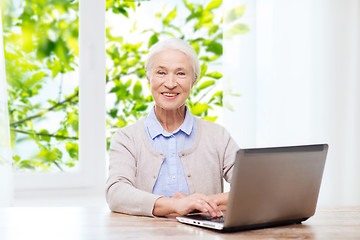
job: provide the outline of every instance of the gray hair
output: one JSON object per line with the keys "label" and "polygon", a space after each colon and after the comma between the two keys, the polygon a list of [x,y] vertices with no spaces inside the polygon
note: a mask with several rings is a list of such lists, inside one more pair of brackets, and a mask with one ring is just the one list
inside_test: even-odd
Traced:
{"label": "gray hair", "polygon": [[194,74],[194,78],[193,82],[194,82],[199,79],[200,75],[200,65],[197,54],[196,53],[192,46],[187,43],[186,41],[176,38],[170,38],[163,41],[160,41],[153,45],[150,49],[145,64],[145,68],[147,76],[149,77],[151,67],[154,56],[164,50],[169,49],[178,50],[182,52],[189,57],[190,60],[192,64]]}

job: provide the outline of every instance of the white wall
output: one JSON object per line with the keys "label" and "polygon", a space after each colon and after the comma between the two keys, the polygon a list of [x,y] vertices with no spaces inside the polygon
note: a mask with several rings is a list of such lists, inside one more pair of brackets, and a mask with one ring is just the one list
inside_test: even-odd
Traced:
{"label": "white wall", "polygon": [[[245,15],[236,22],[247,24],[250,28],[250,32],[243,35],[237,35],[230,39],[224,38],[224,46],[223,69],[224,75],[223,79],[224,95],[224,124],[231,132],[232,136],[242,148],[256,146],[256,112],[254,108],[256,104],[256,42],[255,26],[256,20],[256,1],[251,0],[243,1],[238,1],[224,0],[224,15],[231,9],[239,6],[246,5]],[[224,32],[233,25],[224,23]],[[228,103],[235,111],[228,110]],[[240,98],[231,94],[243,94]]]}
{"label": "white wall", "polygon": [[225,110],[225,124],[228,129],[233,129],[240,125],[239,130],[232,132],[240,147],[276,146],[318,143],[326,142],[330,145],[320,197],[319,204],[360,204],[360,153],[359,149],[360,143],[360,101],[358,92],[360,92],[360,31],[360,2],[356,0],[322,0],[318,1],[304,0],[285,1],[281,0],[259,0],[255,1],[240,1],[248,7],[243,20],[252,28],[248,34],[238,36],[236,40],[226,41],[224,48],[234,49],[228,56],[232,64],[228,73],[232,81],[231,89],[235,89],[244,95],[234,102],[236,110],[234,113]]}

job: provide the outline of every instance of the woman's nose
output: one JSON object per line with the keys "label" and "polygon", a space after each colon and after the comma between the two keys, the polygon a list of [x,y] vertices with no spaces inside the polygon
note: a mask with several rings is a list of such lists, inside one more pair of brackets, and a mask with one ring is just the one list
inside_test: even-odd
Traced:
{"label": "woman's nose", "polygon": [[172,75],[168,75],[168,77],[165,83],[165,87],[169,88],[167,89],[172,89],[176,87],[177,86],[177,82],[176,77]]}

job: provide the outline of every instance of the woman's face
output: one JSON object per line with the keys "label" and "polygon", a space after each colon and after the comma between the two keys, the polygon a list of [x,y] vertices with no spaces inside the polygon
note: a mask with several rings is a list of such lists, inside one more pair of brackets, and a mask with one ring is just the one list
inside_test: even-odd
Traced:
{"label": "woman's face", "polygon": [[165,110],[172,111],[184,106],[186,99],[189,97],[190,91],[193,86],[194,72],[190,60],[184,53],[178,50],[167,49],[156,54],[153,58],[150,68],[150,74],[148,75],[148,79],[151,88],[151,92],[157,106]]}

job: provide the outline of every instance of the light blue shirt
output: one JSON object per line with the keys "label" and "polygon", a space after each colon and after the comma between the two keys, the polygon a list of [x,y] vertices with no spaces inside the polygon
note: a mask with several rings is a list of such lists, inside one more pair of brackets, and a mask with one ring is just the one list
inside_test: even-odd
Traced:
{"label": "light blue shirt", "polygon": [[196,122],[194,117],[186,106],[186,112],[185,119],[182,125],[172,133],[167,132],[161,125],[157,119],[155,114],[154,107],[145,119],[145,129],[151,146],[157,151],[165,154],[166,156],[162,164],[155,184],[152,192],[157,195],[168,197],[172,197],[177,192],[181,192],[189,195],[189,190],[181,161],[178,152],[187,149],[194,143],[196,132]]}

